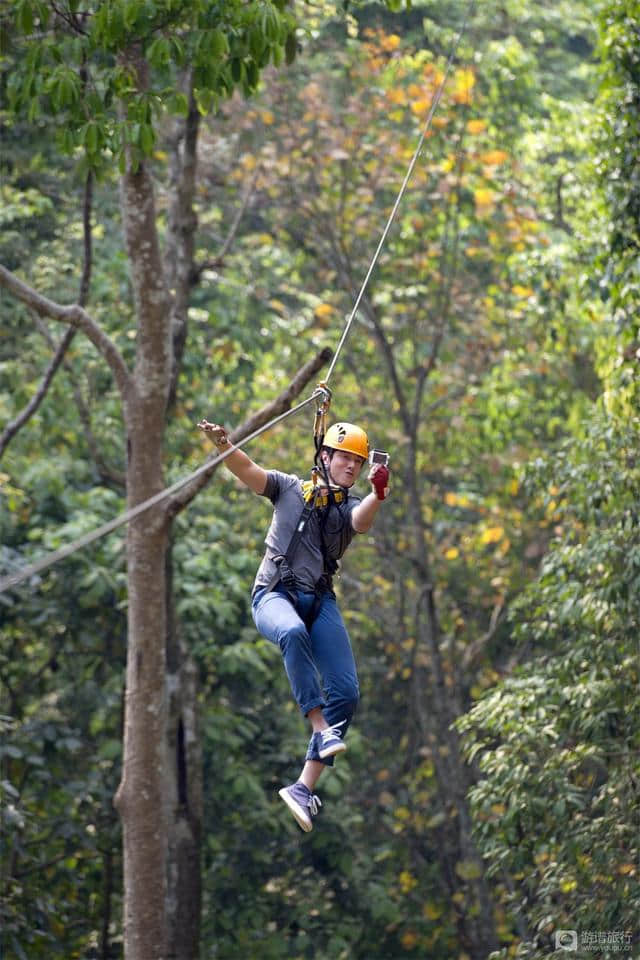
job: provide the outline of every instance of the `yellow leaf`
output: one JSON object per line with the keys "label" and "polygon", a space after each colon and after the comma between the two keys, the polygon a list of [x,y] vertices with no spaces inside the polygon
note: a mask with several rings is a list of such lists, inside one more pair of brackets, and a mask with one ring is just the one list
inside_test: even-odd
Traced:
{"label": "yellow leaf", "polygon": [[431,105],[431,101],[423,97],[423,98],[416,100],[411,101],[411,109],[414,114],[419,115],[426,115],[429,110]]}
{"label": "yellow leaf", "polygon": [[324,318],[330,316],[335,312],[335,308],[330,304],[326,303],[322,303],[315,307],[314,313],[316,317]]}
{"label": "yellow leaf", "polygon": [[417,880],[409,871],[405,870],[400,873],[398,878],[402,892],[407,893],[411,891],[417,884]]}
{"label": "yellow leaf", "polygon": [[451,491],[447,491],[444,496],[444,500],[447,505],[452,506],[457,505],[458,501],[458,497],[455,493]]}
{"label": "yellow leaf", "polygon": [[499,542],[504,537],[504,528],[500,526],[490,527],[485,529],[481,535],[480,540],[481,544],[486,544]]}
{"label": "yellow leaf", "polygon": [[468,132],[472,134],[477,134],[481,133],[486,129],[487,125],[486,121],[478,119],[468,121],[466,127]]}
{"label": "yellow leaf", "polygon": [[405,950],[412,950],[418,942],[418,938],[417,934],[413,931],[408,931],[403,934],[401,941],[402,945]]}
{"label": "yellow leaf", "polygon": [[402,88],[392,88],[387,91],[387,98],[392,104],[399,105],[406,105],[407,97],[406,91]]}
{"label": "yellow leaf", "polygon": [[400,37],[395,34],[390,34],[382,37],[381,41],[381,45],[383,49],[390,52],[397,49],[400,45]]}
{"label": "yellow leaf", "polygon": [[272,125],[275,119],[274,114],[269,110],[263,110],[261,114],[262,121],[266,125]]}
{"label": "yellow leaf", "polygon": [[472,89],[475,84],[475,75],[472,69],[467,67],[456,70],[455,79],[456,88]]}
{"label": "yellow leaf", "polygon": [[489,188],[479,188],[474,191],[474,198],[476,207],[485,210],[493,206],[495,201],[495,191]]}
{"label": "yellow leaf", "polygon": [[454,102],[462,104],[470,104],[472,101],[472,90],[475,83],[475,76],[473,72],[470,68],[464,68],[457,71],[455,77],[455,84],[452,96]]}
{"label": "yellow leaf", "polygon": [[437,920],[441,916],[443,911],[441,906],[434,903],[429,902],[424,904],[423,909],[423,914],[427,919],[432,920]]}
{"label": "yellow leaf", "polygon": [[444,556],[448,559],[456,559],[459,555],[459,551],[457,547],[452,547],[447,549]]}
{"label": "yellow leaf", "polygon": [[480,161],[485,164],[492,165],[500,165],[507,161],[510,155],[505,151],[496,149],[483,153],[480,157]]}
{"label": "yellow leaf", "polygon": [[512,285],[512,291],[517,297],[524,298],[529,298],[534,294],[534,290],[530,287],[526,286],[523,286],[519,284]]}
{"label": "yellow leaf", "polygon": [[269,302],[269,306],[274,310],[278,312],[284,316],[287,312],[286,306],[280,301],[276,299],[271,299]]}

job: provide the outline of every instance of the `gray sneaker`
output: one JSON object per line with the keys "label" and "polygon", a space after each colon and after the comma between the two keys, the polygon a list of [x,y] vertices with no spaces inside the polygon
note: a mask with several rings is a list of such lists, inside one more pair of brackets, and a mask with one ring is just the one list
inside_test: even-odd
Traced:
{"label": "gray sneaker", "polygon": [[340,727],[347,722],[344,720],[318,733],[318,754],[320,759],[324,759],[346,750],[346,744],[342,739]]}
{"label": "gray sneaker", "polygon": [[289,808],[300,827],[306,832],[311,831],[313,826],[311,817],[316,815],[321,805],[320,799],[309,790],[302,782],[298,781],[292,785],[279,789],[279,795]]}

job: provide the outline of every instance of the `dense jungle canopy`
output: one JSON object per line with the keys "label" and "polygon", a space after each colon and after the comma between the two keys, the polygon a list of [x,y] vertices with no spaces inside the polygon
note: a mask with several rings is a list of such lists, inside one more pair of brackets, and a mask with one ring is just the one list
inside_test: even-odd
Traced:
{"label": "dense jungle canopy", "polygon": [[[277,653],[254,629],[249,596],[271,511],[220,466],[134,521],[0,595],[0,784],[3,824],[0,953],[5,960],[401,960],[477,960],[561,956],[575,935],[579,956],[635,956],[640,950],[638,866],[638,640],[640,621],[640,418],[640,5],[637,0],[514,0],[288,4],[285,0],[4,0],[0,5],[0,301],[0,576],[6,576],[115,517],[205,463],[212,446],[195,427],[201,416],[225,424],[240,439],[311,392],[336,347],[444,75],[451,46],[468,16],[420,157],[332,378],[331,417],[363,424],[375,446],[391,452],[391,493],[372,530],[349,548],[336,587],[358,660],[362,700],[346,752],[319,784],[323,807],[312,833],[302,834],[276,796],[296,774],[306,733]],[[307,475],[313,456],[311,406],[245,448],[260,465]]]}

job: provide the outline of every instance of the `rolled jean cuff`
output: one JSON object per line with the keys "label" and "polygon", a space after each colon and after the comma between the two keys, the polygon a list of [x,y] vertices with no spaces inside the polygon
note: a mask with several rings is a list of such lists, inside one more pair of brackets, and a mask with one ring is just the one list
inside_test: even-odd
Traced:
{"label": "rolled jean cuff", "polygon": [[307,752],[305,757],[305,761],[311,760],[322,763],[328,766],[333,766],[334,762],[334,756],[330,756],[326,758],[320,758],[319,753],[318,740],[318,736],[315,732],[310,738]]}
{"label": "rolled jean cuff", "polygon": [[324,699],[316,697],[316,698],[311,700],[306,703],[300,705],[301,712],[306,717],[310,711],[318,707],[325,709],[326,703]]}

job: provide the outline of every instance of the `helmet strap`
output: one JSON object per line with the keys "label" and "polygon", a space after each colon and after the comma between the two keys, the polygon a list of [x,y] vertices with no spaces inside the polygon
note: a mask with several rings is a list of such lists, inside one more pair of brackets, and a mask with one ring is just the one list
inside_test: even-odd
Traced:
{"label": "helmet strap", "polygon": [[[333,479],[331,473],[331,463],[335,450],[330,448],[324,447],[322,451],[318,451],[317,460],[320,464],[320,470],[330,495],[332,486],[348,493],[349,488],[336,483]],[[325,462],[322,456],[322,452],[327,451],[329,459],[329,467]]]}

